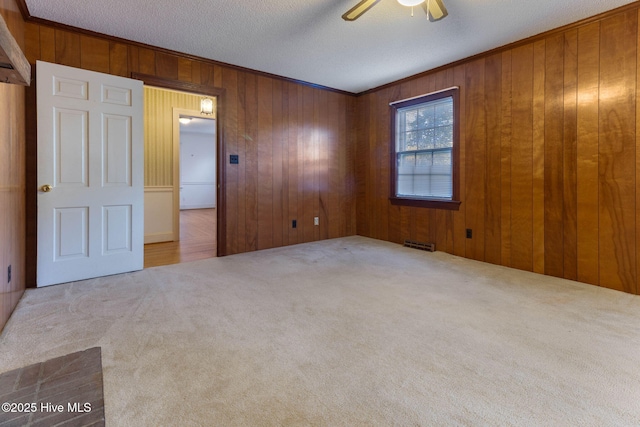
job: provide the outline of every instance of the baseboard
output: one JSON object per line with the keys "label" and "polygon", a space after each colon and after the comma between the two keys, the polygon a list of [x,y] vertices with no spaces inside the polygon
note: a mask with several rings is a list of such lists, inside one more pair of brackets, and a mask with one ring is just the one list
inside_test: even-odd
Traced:
{"label": "baseboard", "polygon": [[173,233],[153,233],[155,234],[145,235],[144,238],[144,244],[156,243],[174,241],[174,238]]}
{"label": "baseboard", "polygon": [[217,207],[215,205],[207,204],[199,204],[201,205],[195,204],[197,205],[182,205],[180,206],[180,210],[200,209],[204,209],[213,208]]}

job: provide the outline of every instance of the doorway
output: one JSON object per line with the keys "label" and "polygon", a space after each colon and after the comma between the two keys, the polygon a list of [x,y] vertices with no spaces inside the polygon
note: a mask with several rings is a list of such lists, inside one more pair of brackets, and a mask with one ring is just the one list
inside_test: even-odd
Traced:
{"label": "doorway", "polygon": [[218,138],[218,120],[215,107],[218,99],[214,96],[214,112],[210,115],[200,112],[200,100],[208,96],[145,86],[145,244],[145,268],[213,257],[217,256],[219,191],[218,152],[220,148]]}

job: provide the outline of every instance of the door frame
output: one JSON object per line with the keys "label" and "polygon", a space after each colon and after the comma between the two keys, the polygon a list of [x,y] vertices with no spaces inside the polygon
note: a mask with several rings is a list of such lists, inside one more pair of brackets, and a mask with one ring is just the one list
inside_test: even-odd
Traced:
{"label": "door frame", "polygon": [[[216,214],[217,218],[216,235],[216,248],[217,256],[221,257],[227,255],[226,240],[226,185],[225,181],[226,171],[225,155],[226,151],[225,146],[226,102],[225,89],[218,87],[162,78],[151,75],[132,72],[131,78],[143,81],[144,85],[191,93],[196,95],[216,97],[216,183]],[[174,186],[174,210],[176,201],[175,188],[176,184],[175,175],[180,170],[175,168],[175,139],[174,141],[174,168],[173,172]],[[176,218],[180,217],[174,211],[174,229]],[[179,212],[179,194],[178,196],[178,214]],[[177,229],[179,234],[179,226]]]}
{"label": "door frame", "polygon": [[[217,121],[217,105],[213,116],[204,114],[197,110],[192,110],[174,107],[172,116],[173,132],[172,145],[173,143],[173,229],[174,241],[180,240],[180,189],[181,185],[180,168],[181,153],[180,152],[180,129],[179,117],[184,116],[195,117]],[[218,137],[217,132],[215,136],[216,154],[217,155]],[[216,179],[218,179],[217,173],[218,161],[216,157]],[[216,195],[216,209],[217,205],[217,193]],[[218,184],[216,181],[216,188],[218,188]],[[217,122],[216,125],[216,133],[217,131]]]}

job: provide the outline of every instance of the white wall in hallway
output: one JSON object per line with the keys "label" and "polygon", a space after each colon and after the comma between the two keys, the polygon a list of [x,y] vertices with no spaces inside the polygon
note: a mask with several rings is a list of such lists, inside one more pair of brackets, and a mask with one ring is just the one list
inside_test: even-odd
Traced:
{"label": "white wall in hallway", "polygon": [[181,125],[180,140],[180,209],[216,208],[216,161],[215,120],[206,120],[211,122],[212,133],[194,133],[186,131],[189,125]]}

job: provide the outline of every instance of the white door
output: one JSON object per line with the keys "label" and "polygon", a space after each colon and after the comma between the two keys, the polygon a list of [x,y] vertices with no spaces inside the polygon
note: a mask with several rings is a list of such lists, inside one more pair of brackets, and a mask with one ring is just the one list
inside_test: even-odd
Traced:
{"label": "white door", "polygon": [[37,286],[43,286],[143,269],[143,82],[135,80],[38,61],[36,67],[37,78],[38,192]]}

